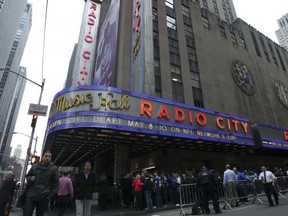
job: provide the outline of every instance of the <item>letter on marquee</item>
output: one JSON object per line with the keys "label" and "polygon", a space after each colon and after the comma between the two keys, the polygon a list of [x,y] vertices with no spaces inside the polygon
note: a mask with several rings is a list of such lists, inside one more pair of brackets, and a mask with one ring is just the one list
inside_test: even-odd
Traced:
{"label": "letter on marquee", "polygon": [[284,136],[286,141],[288,141],[288,131],[284,131]]}
{"label": "letter on marquee", "polygon": [[152,117],[153,105],[150,101],[142,99],[140,101],[140,115],[143,116],[146,114],[150,119]]}
{"label": "letter on marquee", "polygon": [[175,117],[175,121],[182,122],[185,120],[185,113],[183,109],[178,107],[175,107],[174,112]]}
{"label": "letter on marquee", "polygon": [[170,120],[170,116],[167,106],[164,104],[162,104],[159,110],[157,118],[158,116],[159,119],[164,117],[165,118],[168,120]]}
{"label": "letter on marquee", "polygon": [[225,127],[222,122],[223,122],[223,117],[217,117],[216,119],[216,123],[219,128],[224,130],[225,128]]}

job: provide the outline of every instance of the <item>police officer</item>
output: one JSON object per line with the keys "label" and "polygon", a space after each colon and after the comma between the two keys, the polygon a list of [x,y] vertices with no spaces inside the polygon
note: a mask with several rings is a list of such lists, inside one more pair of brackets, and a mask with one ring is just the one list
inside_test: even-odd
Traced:
{"label": "police officer", "polygon": [[198,172],[197,178],[197,182],[199,186],[200,191],[201,191],[203,206],[206,214],[210,214],[209,204],[209,200],[210,196],[212,198],[214,210],[216,214],[217,214],[221,213],[214,185],[215,184],[215,180],[212,173],[211,173],[204,165],[199,173]]}

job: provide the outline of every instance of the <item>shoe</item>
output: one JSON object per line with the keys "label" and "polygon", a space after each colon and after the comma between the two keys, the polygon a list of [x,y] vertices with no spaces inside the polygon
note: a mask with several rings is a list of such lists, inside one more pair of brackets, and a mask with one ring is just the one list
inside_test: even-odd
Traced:
{"label": "shoe", "polygon": [[274,206],[273,202],[272,204],[269,204],[269,208],[270,207]]}
{"label": "shoe", "polygon": [[248,205],[248,202],[244,202],[245,205]]}
{"label": "shoe", "polygon": [[279,204],[278,200],[277,202],[276,200],[276,206],[280,205]]}
{"label": "shoe", "polygon": [[219,210],[220,211],[215,211],[215,214],[219,214],[223,212]]}

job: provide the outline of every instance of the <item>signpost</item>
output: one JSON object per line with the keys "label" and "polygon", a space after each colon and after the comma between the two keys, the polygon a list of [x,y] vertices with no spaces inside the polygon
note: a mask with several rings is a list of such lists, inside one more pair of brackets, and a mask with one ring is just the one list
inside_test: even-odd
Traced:
{"label": "signpost", "polygon": [[29,107],[28,114],[29,115],[35,115],[42,116],[46,116],[48,108],[48,106],[44,105],[37,104],[33,104],[31,103]]}

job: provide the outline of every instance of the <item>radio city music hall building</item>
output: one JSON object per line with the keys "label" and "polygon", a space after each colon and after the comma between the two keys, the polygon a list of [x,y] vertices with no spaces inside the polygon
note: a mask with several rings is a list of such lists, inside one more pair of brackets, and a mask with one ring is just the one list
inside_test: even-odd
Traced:
{"label": "radio city music hall building", "polygon": [[247,168],[258,169],[261,163],[267,163],[271,166],[287,166],[288,134],[288,86],[287,82],[288,52],[239,18],[229,25],[219,19],[216,15],[201,7],[197,1],[155,0],[112,0],[110,4],[86,0],[79,40],[73,63],[73,69],[68,78],[72,87],[64,89],[56,94],[52,104],[46,133],[45,148],[51,150],[56,165],[66,167],[77,167],[87,160],[93,161],[95,172],[105,172],[116,179],[122,174],[154,168],[163,171],[181,170],[198,167],[204,164],[213,169],[222,170],[225,163]]}

